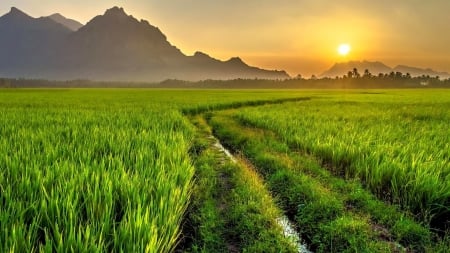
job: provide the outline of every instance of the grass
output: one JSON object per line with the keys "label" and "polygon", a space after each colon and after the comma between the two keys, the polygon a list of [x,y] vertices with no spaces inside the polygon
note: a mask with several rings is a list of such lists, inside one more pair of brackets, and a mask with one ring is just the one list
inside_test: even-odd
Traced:
{"label": "grass", "polygon": [[[448,249],[449,171],[449,95],[447,90],[381,90],[371,94],[360,91],[240,90],[56,89],[0,89],[0,232],[0,252],[170,252],[175,249],[199,252],[219,252],[230,247],[244,252],[291,251],[274,220],[284,211],[297,225],[314,250],[325,252],[355,251],[366,252],[396,252],[404,250],[444,252]],[[199,113],[205,114],[220,137],[234,150],[239,151],[255,165],[255,169],[222,161],[205,137],[209,130],[203,121],[193,127],[188,119]],[[217,110],[230,110],[222,114]],[[435,234],[437,228],[440,232],[440,237]]]}
{"label": "grass", "polygon": [[181,113],[183,108],[204,108],[210,105],[224,105],[249,101],[249,96],[257,95],[253,100],[268,100],[280,98],[296,98],[299,94],[284,92],[268,91],[264,92],[250,91],[237,93],[232,91],[202,91],[126,89],[0,89],[0,209],[0,252],[68,251],[93,252],[128,251],[167,252],[173,250],[179,240],[180,226],[191,196],[194,170],[189,151],[193,135],[193,130]]}
{"label": "grass", "polygon": [[[389,96],[379,95],[364,95],[362,100],[360,94],[351,98],[348,94],[325,100],[314,100],[302,102],[243,109],[236,114],[240,121],[247,125],[271,130],[277,133],[289,146],[321,158],[324,163],[329,163],[335,170],[335,174],[340,174],[348,178],[360,178],[365,186],[382,199],[396,203],[415,214],[420,215],[422,220],[435,224],[441,223],[440,230],[448,227],[450,188],[450,159],[450,100],[441,94],[431,92],[424,94],[411,92],[411,97],[406,92]],[[412,101],[415,97],[418,101]]]}
{"label": "grass", "polygon": [[13,251],[26,252],[51,250],[59,252],[76,251],[143,251],[154,252],[169,251],[177,241],[181,219],[188,203],[194,170],[187,154],[191,133],[180,114],[174,112],[158,113],[152,109],[144,109],[138,112],[124,109],[115,104],[111,109],[98,110],[52,107],[19,107],[2,109],[1,125],[0,164],[1,171],[0,216],[2,236],[1,252]]}
{"label": "grass", "polygon": [[241,162],[234,163],[224,154],[214,146],[215,140],[209,138],[211,134],[210,130],[203,118],[196,116],[191,119],[199,130],[194,142],[195,150],[196,183],[194,187],[194,197],[188,215],[189,225],[184,229],[190,231],[190,235],[193,239],[188,245],[184,245],[186,251],[195,252],[295,252],[294,247],[288,239],[284,237],[281,229],[275,221],[281,216],[281,212],[275,205],[269,193],[256,172]]}
{"label": "grass", "polygon": [[242,152],[256,167],[267,183],[269,188],[279,199],[280,206],[291,217],[296,220],[301,233],[315,252],[340,252],[346,249],[350,251],[375,252],[396,252],[396,248],[413,250],[434,252],[436,248],[449,242],[441,242],[436,236],[431,234],[427,226],[414,221],[413,217],[393,206],[385,204],[363,188],[361,184],[354,180],[350,181],[337,177],[322,167],[321,162],[313,157],[293,151],[272,132],[243,125],[234,116],[237,111],[215,113],[209,118],[215,133],[227,146],[238,152]]}

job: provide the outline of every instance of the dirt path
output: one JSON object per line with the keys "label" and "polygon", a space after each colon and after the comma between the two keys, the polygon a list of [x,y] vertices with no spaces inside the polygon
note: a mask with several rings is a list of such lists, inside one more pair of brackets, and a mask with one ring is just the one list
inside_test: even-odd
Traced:
{"label": "dirt path", "polygon": [[[193,240],[190,245],[181,245],[182,248],[191,248],[187,251],[197,252],[204,250],[211,252],[304,252],[296,250],[297,246],[292,238],[294,233],[286,233],[280,223],[281,211],[277,208],[273,199],[257,174],[222,146],[218,140],[212,135],[206,122],[202,117],[195,117],[190,119],[197,128],[197,137],[193,154],[197,171],[193,203],[188,215],[192,225],[184,230],[197,231],[192,234]],[[284,226],[291,228],[289,223]]]}

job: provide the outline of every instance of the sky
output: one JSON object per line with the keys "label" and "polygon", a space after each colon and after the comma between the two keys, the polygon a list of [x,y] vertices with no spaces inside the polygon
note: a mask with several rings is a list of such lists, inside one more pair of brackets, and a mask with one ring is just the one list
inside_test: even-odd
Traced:
{"label": "sky", "polygon": [[[169,41],[188,56],[199,50],[215,58],[223,60],[238,56],[250,65],[271,69],[285,70],[292,75],[300,74],[307,77],[313,74],[320,74],[337,62],[356,60],[380,61],[392,67],[400,64],[450,72],[450,0],[376,0],[244,0],[125,0],[119,1],[95,0],[0,0],[0,15],[6,14],[13,5],[33,17],[47,16],[58,12],[65,16],[79,21],[84,24],[97,15],[103,14],[105,10],[114,6],[123,7],[127,13],[139,19],[143,19],[158,27],[167,37]],[[351,50],[347,56],[337,54],[337,47],[344,42],[350,44]]]}

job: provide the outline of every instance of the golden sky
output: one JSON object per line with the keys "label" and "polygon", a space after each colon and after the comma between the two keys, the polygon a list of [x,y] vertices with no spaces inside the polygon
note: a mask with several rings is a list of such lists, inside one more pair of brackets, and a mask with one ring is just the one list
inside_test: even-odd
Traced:
{"label": "golden sky", "polygon": [[[337,62],[352,60],[380,61],[392,67],[399,64],[421,67],[430,67],[436,70],[450,72],[450,0],[435,0],[431,1],[415,0],[379,1],[355,0],[217,0],[173,0],[169,1],[151,0],[94,1],[82,0],[0,0],[0,13],[7,13],[12,5],[34,17],[48,15],[58,12],[65,16],[85,23],[93,17],[114,6],[122,6],[128,14],[140,19],[144,19],[161,29],[171,43],[177,46],[186,54],[191,55],[196,51],[202,51],[213,57],[224,60],[234,56],[240,56],[248,64],[270,69],[284,69],[292,75],[301,74],[305,76],[319,74]],[[350,54],[344,57],[337,54],[337,46],[342,43],[349,43],[352,48]]]}

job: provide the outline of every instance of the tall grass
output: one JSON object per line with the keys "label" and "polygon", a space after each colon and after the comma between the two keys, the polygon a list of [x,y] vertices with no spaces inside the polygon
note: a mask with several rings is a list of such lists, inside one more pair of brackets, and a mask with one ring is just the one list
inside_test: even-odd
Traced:
{"label": "tall grass", "polygon": [[245,104],[250,100],[265,100],[297,97],[299,93],[264,91],[180,90],[114,89],[0,89],[0,232],[0,252],[74,251],[105,252],[117,251],[132,252],[167,252],[172,250],[177,242],[181,220],[189,199],[194,172],[188,152],[193,133],[181,113],[222,107],[231,104]]}
{"label": "tall grass", "polygon": [[160,111],[161,107],[139,104],[134,107],[125,107],[110,97],[109,104],[79,103],[79,108],[68,105],[55,98],[55,102],[62,103],[57,106],[39,101],[29,101],[11,105],[0,109],[0,236],[0,252],[34,252],[38,251],[77,252],[167,252],[173,249],[177,241],[181,220],[189,200],[193,171],[188,154],[191,131],[180,114],[174,110]]}
{"label": "tall grass", "polygon": [[441,217],[448,218],[450,205],[450,102],[448,96],[436,96],[433,92],[421,94],[406,91],[395,95],[373,95],[372,97],[352,94],[347,94],[326,99],[242,109],[235,115],[241,122],[275,131],[290,146],[301,149],[320,157],[334,165],[336,173],[351,177],[359,177],[370,189],[381,197],[399,204],[428,220]]}
{"label": "tall grass", "polygon": [[297,97],[299,93],[266,91],[255,91],[187,90],[105,89],[0,89],[0,232],[0,252],[81,251],[167,252],[174,248],[179,234],[179,225],[189,200],[194,171],[191,165],[188,151],[192,137],[192,131],[181,114],[182,110],[186,112],[243,103],[250,100],[265,100]]}
{"label": "tall grass", "polygon": [[[344,167],[349,176],[359,176],[375,191],[381,195],[390,194],[393,200],[398,201],[413,210],[424,210],[435,216],[448,214],[449,184],[449,92],[441,91],[433,92],[433,97],[417,92],[412,96],[400,92],[385,94],[380,102],[368,95],[360,96],[338,92],[270,91],[177,90],[115,89],[26,89],[0,90],[0,252],[74,252],[109,252],[113,251],[134,252],[167,252],[173,249],[177,241],[181,220],[189,199],[194,171],[189,156],[192,133],[182,114],[250,105],[260,105],[270,100],[303,97],[312,97],[312,101],[267,106],[243,109],[239,116],[242,121],[277,131],[287,143],[316,154]],[[342,96],[351,102],[341,104]]]}

